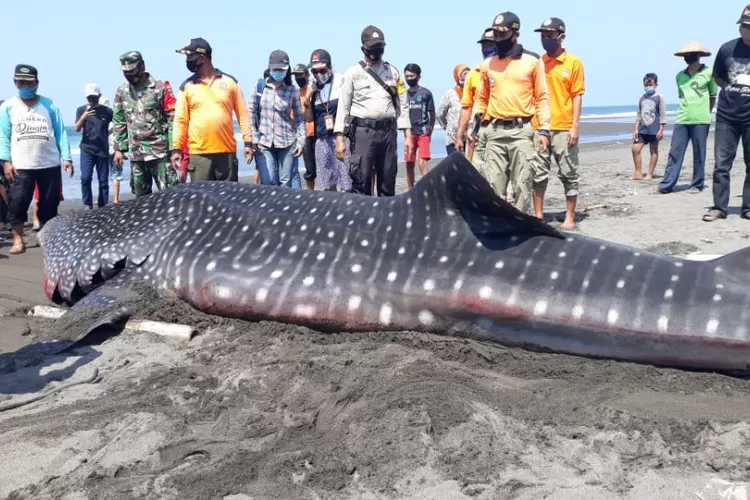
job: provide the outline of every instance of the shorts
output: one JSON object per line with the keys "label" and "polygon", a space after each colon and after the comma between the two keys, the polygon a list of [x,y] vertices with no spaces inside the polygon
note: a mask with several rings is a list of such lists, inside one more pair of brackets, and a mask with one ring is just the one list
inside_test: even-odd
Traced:
{"label": "shorts", "polygon": [[[39,188],[38,183],[35,182],[34,190],[33,195],[33,200],[35,201],[39,201]],[[61,181],[59,190],[60,194],[60,201],[64,201],[63,190],[63,186]]]}
{"label": "shorts", "polygon": [[412,142],[414,146],[414,149],[411,157],[407,156],[405,151],[405,161],[411,163],[415,162],[417,157],[416,153],[417,149],[419,152],[419,159],[431,159],[430,145],[431,137],[429,134],[418,134],[416,135],[412,134]]}
{"label": "shorts", "polygon": [[656,136],[657,135],[651,134],[638,134],[638,138],[634,140],[634,144],[653,144],[658,145],[659,141]]}
{"label": "shorts", "polygon": [[123,169],[121,165],[117,165],[114,161],[114,155],[110,155],[110,178],[114,181],[122,181],[122,177]]}

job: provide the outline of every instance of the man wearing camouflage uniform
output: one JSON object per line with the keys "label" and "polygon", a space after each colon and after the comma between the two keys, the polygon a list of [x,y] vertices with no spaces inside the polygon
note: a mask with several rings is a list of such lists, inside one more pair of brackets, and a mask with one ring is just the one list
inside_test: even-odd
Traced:
{"label": "man wearing camouflage uniform", "polygon": [[152,181],[156,181],[157,189],[162,190],[177,184],[177,176],[170,162],[169,152],[172,139],[172,131],[176,100],[168,81],[157,80],[145,70],[145,64],[141,53],[137,51],[129,51],[120,56],[121,69],[127,82],[117,89],[113,102],[114,114],[113,120],[114,150],[114,162],[121,167],[126,152],[131,163],[131,188],[136,197],[152,194]]}

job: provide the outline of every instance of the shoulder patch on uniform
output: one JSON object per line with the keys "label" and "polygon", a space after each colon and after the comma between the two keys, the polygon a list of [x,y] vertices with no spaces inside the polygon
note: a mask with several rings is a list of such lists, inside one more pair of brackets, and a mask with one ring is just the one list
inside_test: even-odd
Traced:
{"label": "shoulder patch on uniform", "polygon": [[540,55],[532,51],[525,49],[523,49],[522,54],[525,54],[533,57],[537,59],[541,58],[540,57]]}

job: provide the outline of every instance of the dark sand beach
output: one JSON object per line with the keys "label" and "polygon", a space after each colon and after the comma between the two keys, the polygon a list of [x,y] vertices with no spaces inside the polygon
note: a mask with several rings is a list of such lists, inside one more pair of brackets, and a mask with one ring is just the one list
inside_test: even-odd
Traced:
{"label": "dark sand beach", "polygon": [[[743,499],[750,493],[750,381],[719,375],[535,352],[487,343],[410,332],[392,333],[327,334],[274,322],[243,322],[209,316],[144,292],[138,318],[192,324],[201,332],[190,343],[127,330],[111,339],[25,367],[12,363],[10,355],[55,321],[30,318],[25,312],[35,304],[49,304],[42,290],[41,253],[29,231],[26,254],[9,257],[7,233],[0,240],[0,498],[35,499],[391,499]],[[655,181],[632,181],[630,141],[581,146],[580,233],[653,251],[678,255],[727,253],[749,245],[750,223],[738,216],[744,169],[741,150],[732,173],[731,216],[726,220],[706,224],[700,218],[711,203],[712,139],[708,141],[707,190],[699,194],[649,195],[663,173],[669,146],[665,139]],[[560,223],[565,202],[559,180],[552,178],[547,198],[547,219],[553,226]],[[11,409],[2,408],[72,382],[81,382],[30,404]],[[680,185],[687,187],[692,169],[692,156],[688,151]],[[63,209],[79,208],[78,201],[69,201]],[[402,168],[398,188],[406,188]]]}

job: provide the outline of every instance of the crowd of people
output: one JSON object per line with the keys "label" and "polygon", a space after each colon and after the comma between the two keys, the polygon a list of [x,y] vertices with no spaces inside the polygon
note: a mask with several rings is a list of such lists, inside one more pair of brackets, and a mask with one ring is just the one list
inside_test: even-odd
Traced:
{"label": "crowd of people", "polygon": [[[459,64],[453,70],[454,85],[436,102],[431,91],[419,84],[423,69],[416,63],[407,64],[402,71],[384,58],[386,43],[383,31],[371,24],[361,32],[362,59],[342,73],[334,72],[331,54],[323,49],[313,50],[308,63],[292,66],[287,52],[276,50],[269,55],[267,67],[247,98],[236,78],[213,66],[211,44],[198,37],[176,51],[184,56],[190,76],[177,89],[148,72],[141,52],[131,50],[119,57],[125,82],[118,88],[110,107],[95,84],[85,85],[86,104],[76,111],[75,130],[82,132],[80,169],[84,209],[95,208],[91,186],[94,172],[98,178],[98,208],[108,204],[110,175],[114,184],[117,203],[124,159],[129,159],[131,189],[136,197],[151,194],[154,183],[159,191],[189,181],[239,181],[235,118],[240,127],[243,157],[256,165],[254,182],[297,189],[320,189],[381,196],[395,196],[398,165],[397,138],[404,134],[407,186],[414,187],[416,166],[424,176],[429,168],[431,138],[436,122],[445,130],[445,152],[465,154],[498,194],[524,212],[543,218],[545,193],[554,164],[567,201],[562,229],[575,229],[579,179],[579,145],[582,99],[586,90],[583,60],[563,47],[568,31],[562,19],[550,17],[537,28],[542,56],[518,43],[522,24],[517,14],[503,11],[479,37],[482,61],[474,66]],[[673,192],[688,142],[693,144],[694,172],[690,193],[704,189],[706,143],[714,105],[717,101],[716,164],[713,178],[714,205],[704,217],[707,222],[728,216],[729,174],[741,137],[747,172],[741,216],[750,219],[750,78],[743,68],[750,68],[750,4],[738,20],[740,36],[720,47],[712,69],[699,62],[711,52],[695,41],[676,52],[688,66],[676,76],[681,101],[665,174],[656,193]],[[0,162],[4,168],[0,196],[5,201],[14,239],[11,254],[24,252],[23,228],[33,198],[36,229],[55,216],[62,196],[62,169],[72,176],[74,169],[63,118],[53,100],[38,93],[39,77],[36,67],[20,63],[13,74],[18,95],[0,104]],[[634,180],[652,178],[658,162],[658,145],[664,134],[666,107],[663,95],[656,91],[659,76],[650,72],[643,78],[644,90],[633,135]],[[642,175],[641,149],[648,143],[651,155],[646,176]],[[304,157],[304,179],[299,173],[299,158]]]}

